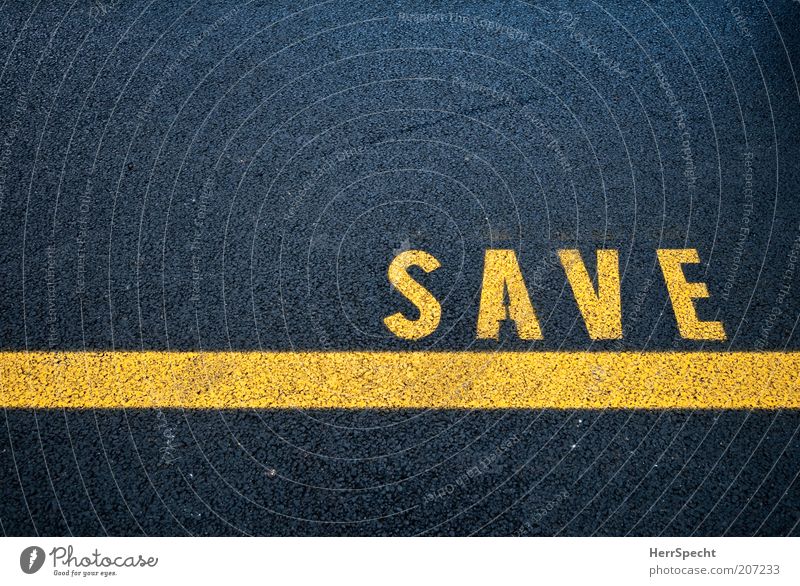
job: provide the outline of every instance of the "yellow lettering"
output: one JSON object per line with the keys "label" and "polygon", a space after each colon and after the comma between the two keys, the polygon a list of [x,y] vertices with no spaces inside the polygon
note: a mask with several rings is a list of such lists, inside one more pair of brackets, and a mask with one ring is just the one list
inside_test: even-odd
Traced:
{"label": "yellow lettering", "polygon": [[696,264],[700,262],[699,256],[696,249],[658,249],[657,254],[658,258],[672,304],[679,331],[683,338],[697,340],[726,340],[726,335],[722,323],[715,321],[700,321],[697,316],[693,300],[699,298],[706,298],[710,297],[706,284],[701,282],[690,283],[686,281],[682,268],[682,264]]}
{"label": "yellow lettering", "polygon": [[416,340],[426,337],[435,331],[440,323],[441,313],[441,306],[432,294],[409,275],[407,269],[411,266],[417,266],[427,273],[440,268],[440,263],[435,257],[424,251],[418,250],[408,250],[400,254],[393,260],[388,269],[388,279],[395,288],[418,308],[420,314],[417,320],[409,320],[399,312],[385,318],[384,323],[389,330],[397,336],[404,339]]}
{"label": "yellow lettering", "polygon": [[597,250],[597,292],[595,292],[592,281],[578,250],[559,250],[559,257],[590,336],[593,340],[622,338],[621,297],[618,252],[614,250]]}
{"label": "yellow lettering", "polygon": [[[510,317],[516,324],[518,336],[524,340],[543,339],[539,323],[528,294],[514,250],[490,249],[485,251],[485,262],[477,325],[477,335],[478,339],[499,338],[500,322]],[[505,302],[506,291],[508,295],[508,306]]]}

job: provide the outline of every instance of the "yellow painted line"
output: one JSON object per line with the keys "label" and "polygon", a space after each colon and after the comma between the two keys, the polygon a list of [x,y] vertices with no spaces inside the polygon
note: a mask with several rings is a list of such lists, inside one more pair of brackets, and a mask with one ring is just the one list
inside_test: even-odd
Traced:
{"label": "yellow painted line", "polygon": [[621,408],[654,409],[667,408],[800,409],[800,352],[660,352],[636,353],[582,352],[208,352],[0,352],[0,408],[174,408],[207,409],[259,408],[272,409],[444,408],[467,409],[522,408]]}

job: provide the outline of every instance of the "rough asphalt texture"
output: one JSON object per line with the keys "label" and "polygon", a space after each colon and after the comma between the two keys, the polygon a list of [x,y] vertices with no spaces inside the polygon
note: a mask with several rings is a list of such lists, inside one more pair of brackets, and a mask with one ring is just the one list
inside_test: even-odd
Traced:
{"label": "rough asphalt texture", "polygon": [[[4,2],[0,12],[0,338],[2,349],[406,349],[719,350],[797,349],[800,156],[800,4],[789,2],[543,4],[422,2],[96,2]],[[354,412],[4,411],[0,443],[0,531],[8,535],[202,535],[487,534],[800,535],[800,414],[796,412],[566,412],[476,411]],[[517,340],[512,326],[502,330],[500,342],[474,340],[483,250],[490,247],[517,249],[546,340],[532,344]],[[624,341],[591,344],[553,253],[558,247],[580,248],[589,265],[596,247],[621,250]],[[400,342],[383,327],[381,318],[409,305],[385,281],[388,262],[406,248],[425,248],[443,263],[425,282],[443,303],[442,325],[421,342]],[[702,319],[722,319],[729,337],[723,344],[679,340],[654,249],[696,247],[703,262],[686,275],[707,282],[712,298],[697,305]]]}

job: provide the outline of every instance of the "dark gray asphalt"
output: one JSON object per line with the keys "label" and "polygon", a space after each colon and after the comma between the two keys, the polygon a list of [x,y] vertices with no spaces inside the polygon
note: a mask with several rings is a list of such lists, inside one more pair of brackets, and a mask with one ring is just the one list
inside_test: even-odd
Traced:
{"label": "dark gray asphalt", "polygon": [[[800,5],[792,2],[630,3],[420,2],[95,2],[4,2],[0,14],[0,348],[5,349],[409,349],[726,350],[797,349],[800,156]],[[794,412],[82,412],[4,411],[0,440],[0,529],[5,534],[513,534],[800,534],[800,413]],[[591,343],[552,252],[559,247],[619,248],[623,268],[623,342]],[[532,345],[504,329],[500,343],[473,339],[483,252],[488,247],[517,249],[546,337]],[[382,326],[382,318],[407,305],[386,283],[386,265],[405,248],[425,248],[443,263],[425,282],[443,303],[442,324],[434,336],[414,343],[397,340]],[[654,249],[696,247],[703,262],[686,276],[707,281],[712,297],[697,306],[702,319],[722,319],[730,338],[724,343],[683,342],[677,332]]]}

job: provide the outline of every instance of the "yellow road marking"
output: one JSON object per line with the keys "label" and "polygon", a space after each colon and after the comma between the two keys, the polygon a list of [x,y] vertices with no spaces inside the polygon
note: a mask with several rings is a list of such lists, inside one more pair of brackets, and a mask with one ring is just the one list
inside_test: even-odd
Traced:
{"label": "yellow road marking", "polygon": [[800,352],[659,352],[637,353],[581,352],[229,352],[110,351],[106,352],[0,352],[0,408],[174,408],[207,409],[257,408],[351,409],[364,408],[544,408],[567,409],[587,408],[800,409]]}

